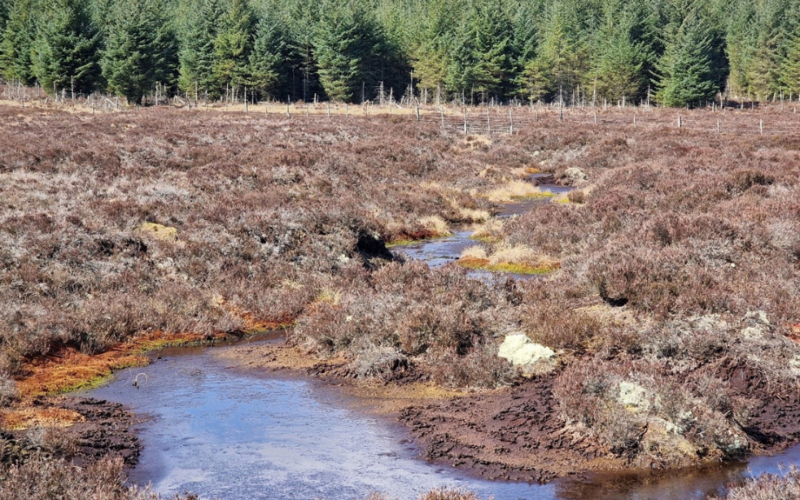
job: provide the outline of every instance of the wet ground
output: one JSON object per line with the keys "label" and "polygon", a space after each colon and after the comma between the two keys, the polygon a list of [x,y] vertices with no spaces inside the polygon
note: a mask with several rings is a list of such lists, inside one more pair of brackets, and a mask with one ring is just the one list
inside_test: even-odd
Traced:
{"label": "wet ground", "polygon": [[151,366],[121,371],[111,384],[84,395],[127,405],[140,416],[150,416],[138,429],[142,447],[139,464],[130,474],[130,481],[144,485],[151,481],[158,492],[170,494],[187,490],[198,493],[203,497],[230,500],[316,498],[357,500],[376,490],[401,499],[412,499],[434,487],[452,486],[470,489],[485,498],[511,499],[698,499],[750,474],[779,471],[779,464],[800,463],[800,447],[793,448],[778,457],[756,457],[747,464],[736,464],[674,474],[621,474],[562,479],[545,485],[475,479],[451,467],[419,459],[420,449],[411,444],[411,434],[398,424],[357,411],[347,396],[324,382],[233,367],[215,354],[228,347],[166,350]]}
{"label": "wet ground", "polygon": [[[425,261],[432,267],[438,267],[457,261],[465,249],[483,244],[479,241],[470,239],[474,229],[470,227],[463,227],[455,230],[451,236],[421,241],[406,245],[395,246],[391,249],[396,252],[401,252],[411,259]],[[526,213],[535,205],[550,202],[551,198],[532,198],[504,204],[496,217],[501,218],[508,218]],[[500,273],[478,270],[472,270],[468,272],[469,276],[485,281],[491,281],[504,280],[510,277],[521,280],[532,279],[541,275],[532,275],[508,273]],[[548,184],[544,184],[539,186],[542,191],[560,195],[570,191],[574,188]],[[544,174],[533,174],[528,178],[532,180]]]}

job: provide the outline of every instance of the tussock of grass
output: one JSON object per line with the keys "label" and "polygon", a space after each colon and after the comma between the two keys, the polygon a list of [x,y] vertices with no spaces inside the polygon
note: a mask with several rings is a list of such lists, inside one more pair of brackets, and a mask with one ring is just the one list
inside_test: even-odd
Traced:
{"label": "tussock of grass", "polygon": [[495,243],[500,241],[503,228],[503,222],[499,219],[491,219],[476,229],[469,238],[486,243]]}
{"label": "tussock of grass", "polygon": [[555,196],[551,193],[543,191],[538,187],[528,182],[520,180],[509,181],[509,182],[503,186],[492,190],[485,194],[486,198],[493,202],[498,203],[509,202],[522,199],[543,198],[549,198]]}
{"label": "tussock of grass", "polygon": [[535,254],[531,249],[522,246],[510,247],[501,247],[489,256],[482,246],[474,246],[464,250],[458,262],[459,265],[472,269],[478,269],[499,272],[505,272],[517,274],[547,274],[560,269],[560,263],[552,259]]}

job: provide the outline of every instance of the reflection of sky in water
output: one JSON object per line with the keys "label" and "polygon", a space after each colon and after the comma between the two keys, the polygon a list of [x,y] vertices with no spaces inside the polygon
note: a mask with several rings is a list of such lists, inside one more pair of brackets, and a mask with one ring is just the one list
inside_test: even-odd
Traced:
{"label": "reflection of sky in water", "polygon": [[[227,369],[207,352],[191,354],[174,351],[149,367],[121,371],[113,383],[89,393],[93,397],[126,403],[137,412],[151,415],[153,419],[142,426],[140,435],[144,446],[139,465],[131,474],[132,481],[142,484],[152,481],[157,492],[169,494],[186,490],[199,493],[204,497],[232,500],[301,498],[360,499],[373,490],[400,498],[415,498],[425,491],[445,485],[467,487],[486,496],[493,492],[497,498],[552,498],[554,486],[486,482],[465,477],[456,471],[429,464],[416,458],[419,450],[402,439],[408,437],[402,429],[346,408],[336,397],[323,394],[319,386],[300,379],[281,379],[257,376],[251,373]],[[138,372],[146,372],[149,380],[137,390],[130,383]]]}
{"label": "reflection of sky in water", "polygon": [[[92,391],[89,396],[122,402],[140,414],[149,414],[154,418],[140,426],[143,449],[139,467],[131,473],[131,480],[140,484],[152,481],[156,491],[167,494],[185,491],[200,493],[204,499],[238,500],[323,498],[356,500],[375,490],[389,494],[391,498],[411,499],[432,488],[448,485],[471,489],[485,498],[492,495],[499,500],[529,499],[618,500],[700,498],[717,491],[727,483],[742,477],[745,465],[731,465],[698,472],[647,476],[609,475],[559,481],[545,486],[476,480],[453,469],[430,464],[416,458],[418,451],[404,439],[409,437],[402,428],[349,409],[343,400],[320,385],[300,379],[283,379],[245,371],[228,369],[206,349],[166,351],[163,359],[148,367],[121,371],[111,385]],[[758,457],[748,464],[753,473],[777,472],[779,463],[800,463],[800,446],[779,457]],[[135,374],[145,372],[149,379],[137,390],[130,384]]]}

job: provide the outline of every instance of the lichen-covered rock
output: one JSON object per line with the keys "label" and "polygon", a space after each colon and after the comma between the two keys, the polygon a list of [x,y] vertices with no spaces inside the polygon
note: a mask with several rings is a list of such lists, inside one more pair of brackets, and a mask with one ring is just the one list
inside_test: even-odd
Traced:
{"label": "lichen-covered rock", "polygon": [[648,392],[645,388],[636,384],[625,381],[619,382],[619,402],[627,408],[627,409],[637,411],[647,411],[650,407],[650,400]]}
{"label": "lichen-covered rock", "polygon": [[499,349],[498,356],[509,361],[515,366],[521,367],[525,373],[536,371],[536,366],[555,357],[555,352],[551,349],[545,346],[533,342],[524,334],[511,334],[506,337]]}
{"label": "lichen-covered rock", "polygon": [[576,167],[571,167],[564,170],[564,175],[569,184],[574,186],[583,184],[588,181],[588,177],[585,172],[580,169]]}

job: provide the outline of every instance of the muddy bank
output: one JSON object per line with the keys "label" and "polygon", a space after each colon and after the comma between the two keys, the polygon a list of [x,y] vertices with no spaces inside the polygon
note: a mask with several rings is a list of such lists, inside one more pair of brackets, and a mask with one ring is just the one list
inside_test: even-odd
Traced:
{"label": "muddy bank", "polygon": [[0,437],[4,445],[0,461],[15,462],[24,461],[35,453],[68,458],[78,465],[90,464],[104,457],[121,458],[129,468],[137,464],[142,447],[133,427],[145,420],[144,416],[136,416],[121,404],[95,398],[69,397],[37,398],[24,412],[24,426],[14,430],[3,431]]}
{"label": "muddy bank", "polygon": [[[648,469],[661,470],[660,474],[687,474],[666,469],[660,463],[659,456],[641,457],[634,463],[613,451],[585,431],[567,425],[552,391],[558,372],[522,380],[516,386],[483,392],[451,391],[436,387],[411,372],[401,371],[396,380],[381,382],[358,381],[349,376],[346,361],[339,358],[319,362],[301,348],[281,342],[237,347],[218,352],[219,357],[237,367],[300,374],[323,380],[327,385],[341,388],[359,408],[399,420],[410,431],[421,450],[421,457],[433,463],[455,467],[473,476],[489,480],[515,481],[544,483],[560,478],[600,472],[619,473]],[[744,429],[754,455],[773,455],[796,443],[800,434],[800,401],[795,391],[787,391],[784,398],[765,399],[770,403],[755,409]],[[741,396],[754,396],[774,390],[756,373],[741,367],[728,367],[725,378],[739,390]],[[722,467],[718,460],[697,456],[696,465]]]}
{"label": "muddy bank", "polygon": [[549,375],[535,378],[518,386],[491,394],[470,396],[445,402],[406,408],[400,413],[400,421],[407,425],[420,443],[425,447],[425,459],[450,464],[489,479],[535,482],[546,482],[556,478],[588,470],[621,468],[625,463],[614,458],[601,445],[570,430],[558,413],[558,405],[552,394],[553,377]]}

